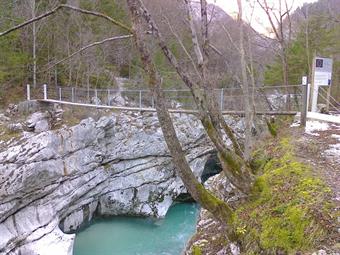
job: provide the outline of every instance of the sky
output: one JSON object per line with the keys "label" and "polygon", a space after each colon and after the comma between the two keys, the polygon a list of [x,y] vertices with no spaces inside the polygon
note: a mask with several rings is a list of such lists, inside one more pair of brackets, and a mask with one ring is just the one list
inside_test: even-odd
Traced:
{"label": "sky", "polygon": [[[268,32],[270,25],[266,16],[259,6],[255,5],[253,17],[251,20],[251,26],[259,32],[264,34],[268,34]],[[237,0],[206,0],[210,3],[214,3],[221,7],[225,11],[230,15],[236,18],[238,11]],[[252,9],[250,6],[249,2],[253,3],[255,0],[242,0],[242,4],[244,9],[244,20],[249,22],[251,17]],[[318,1],[316,0],[287,0],[288,5],[291,6],[293,3],[293,10],[303,5],[303,3],[309,3]],[[271,4],[274,6],[278,6],[279,0],[267,0],[269,4]]]}

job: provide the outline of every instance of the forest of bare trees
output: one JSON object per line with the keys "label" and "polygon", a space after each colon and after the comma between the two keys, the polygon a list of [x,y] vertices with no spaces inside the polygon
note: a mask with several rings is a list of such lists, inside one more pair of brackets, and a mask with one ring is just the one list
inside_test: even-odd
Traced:
{"label": "forest of bare trees", "polygon": [[[132,47],[131,39],[108,41],[74,54],[82,48],[97,42],[101,42],[109,37],[122,31],[103,20],[67,10],[61,11],[40,22],[33,23],[6,37],[2,37],[0,42],[3,49],[1,56],[0,75],[1,87],[13,87],[17,84],[40,84],[44,83],[68,86],[93,87],[112,87],[115,83],[115,77],[133,78],[135,80],[142,80],[141,64]],[[325,0],[318,3],[322,8],[316,14],[316,4],[304,6],[293,13],[290,6],[284,1],[274,9],[264,1],[252,1],[261,7],[270,22],[270,30],[274,33],[272,38],[261,35],[250,27],[251,20],[245,21],[245,55],[252,64],[252,71],[255,75],[253,83],[260,86],[264,82],[268,84],[298,84],[302,75],[310,72],[310,65],[314,52],[324,55],[336,55],[338,33],[336,15],[335,2]],[[213,83],[218,87],[232,87],[241,84],[240,60],[238,47],[239,31],[237,22],[217,6],[208,4],[209,27],[209,74],[217,81]],[[192,72],[191,55],[194,50],[190,45],[191,37],[185,11],[182,1],[153,1],[149,0],[144,2],[153,15],[165,39],[183,64]],[[56,7],[63,2],[55,0],[48,1],[26,0],[17,2],[1,1],[0,24],[1,32],[23,20],[30,19]],[[124,23],[130,23],[125,1],[66,1],[65,3],[81,8],[102,12]],[[164,85],[170,87],[181,87],[183,83],[171,68],[159,48],[155,47],[151,51],[158,67],[164,78]],[[318,19],[322,21],[329,31],[322,32],[326,38],[317,41],[313,26],[323,26],[314,22]],[[199,5],[193,4],[194,23],[197,23]],[[326,42],[331,43],[331,47],[325,47]],[[4,62],[9,56],[13,57],[10,61]],[[295,67],[288,70],[288,64]],[[250,18],[244,16],[244,21]],[[300,59],[296,60],[298,54]]]}

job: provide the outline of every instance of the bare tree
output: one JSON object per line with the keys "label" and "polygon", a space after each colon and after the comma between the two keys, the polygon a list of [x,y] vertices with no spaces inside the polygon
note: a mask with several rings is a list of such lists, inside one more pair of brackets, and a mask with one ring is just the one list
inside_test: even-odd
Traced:
{"label": "bare tree", "polygon": [[257,0],[257,2],[265,13],[270,24],[272,32],[274,33],[276,41],[277,41],[280,47],[280,52],[279,52],[282,64],[283,81],[283,85],[286,86],[287,102],[286,106],[287,110],[290,110],[290,100],[288,88],[289,83],[288,78],[289,67],[288,66],[288,50],[290,42],[291,42],[292,30],[290,14],[292,10],[293,5],[288,6],[287,0],[278,0],[278,6],[273,6],[269,5],[267,0]]}
{"label": "bare tree", "polygon": [[[244,23],[242,18],[243,16],[243,10],[241,0],[237,0],[238,7],[239,11],[238,19],[240,32],[239,41],[239,47],[241,63],[242,83],[243,94],[244,98],[245,122],[245,156],[246,160],[250,160],[252,145],[252,141],[251,137],[252,137],[251,131],[253,123],[253,114],[251,102],[252,97],[249,93],[249,85],[247,71],[247,65],[245,56],[244,35]],[[249,74],[252,74],[251,70]]]}
{"label": "bare tree", "polygon": [[[152,16],[140,0],[136,0],[136,4],[138,5],[138,9],[142,10],[141,14],[151,30],[152,35],[157,41],[159,46],[170,63],[174,68],[183,81],[190,90],[192,94],[199,111],[199,117],[209,137],[214,144],[218,152],[218,156],[221,162],[225,174],[232,183],[241,190],[246,193],[250,191],[253,181],[253,176],[249,167],[243,158],[243,153],[231,128],[226,123],[222,115],[217,106],[217,104],[206,76],[206,63],[200,48],[195,42],[197,35],[195,27],[190,25],[191,32],[196,53],[197,64],[199,72],[196,77],[200,78],[195,81],[194,77],[187,72],[185,67],[181,65],[175,56],[169,48],[158,27]],[[223,139],[222,130],[232,140],[234,152],[224,144]],[[205,16],[204,9],[201,13],[201,18],[206,25]],[[188,10],[189,21],[191,12],[188,0],[186,1]],[[206,6],[203,1],[200,6]],[[206,34],[205,29],[201,30]],[[202,37],[206,36],[203,33]],[[203,38],[203,41],[208,40]],[[203,62],[201,57],[203,56]]]}
{"label": "bare tree", "polygon": [[197,180],[193,174],[185,157],[185,154],[178,139],[169,113],[165,104],[166,100],[161,85],[161,79],[154,64],[149,50],[146,45],[145,35],[140,10],[135,0],[127,0],[133,26],[134,40],[139,51],[145,72],[148,74],[149,81],[148,83],[154,97],[158,118],[166,141],[176,167],[177,174],[180,176],[187,189],[195,200],[199,202],[202,206],[212,213],[217,219],[228,226],[227,228],[228,236],[233,242],[236,237],[232,224],[233,220],[233,210],[225,203],[208,192]]}
{"label": "bare tree", "polygon": [[[34,21],[32,24],[32,39],[33,37],[32,44],[32,48],[33,66],[33,86],[36,87],[37,77],[36,78],[37,72],[37,67],[36,50],[36,41],[37,37],[36,30],[36,24]],[[36,14],[36,0],[31,0],[31,4],[32,18],[35,18]]]}

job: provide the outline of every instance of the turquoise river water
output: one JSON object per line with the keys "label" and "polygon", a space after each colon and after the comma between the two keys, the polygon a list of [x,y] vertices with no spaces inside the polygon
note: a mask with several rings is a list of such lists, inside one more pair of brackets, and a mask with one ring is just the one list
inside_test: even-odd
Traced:
{"label": "turquoise river water", "polygon": [[115,217],[95,220],[90,226],[77,233],[74,246],[74,255],[180,255],[184,249],[187,242],[194,233],[198,215],[199,209],[197,205],[193,203],[177,203],[170,208],[165,218],[158,220],[150,218],[126,217]]}

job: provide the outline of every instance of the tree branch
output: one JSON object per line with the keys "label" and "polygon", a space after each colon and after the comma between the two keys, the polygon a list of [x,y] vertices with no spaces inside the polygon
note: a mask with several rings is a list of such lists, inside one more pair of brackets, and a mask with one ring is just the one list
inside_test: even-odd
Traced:
{"label": "tree branch", "polygon": [[188,0],[184,0],[187,13],[188,19],[190,26],[191,33],[192,37],[192,41],[194,49],[197,59],[198,66],[202,66],[203,64],[203,56],[201,50],[199,46],[197,34],[195,27],[195,25],[193,19],[192,11],[190,3]]}
{"label": "tree branch", "polygon": [[[271,16],[270,13],[268,4],[266,0],[263,1],[263,3],[259,0],[257,0],[258,5],[259,4],[261,8],[266,14],[273,30],[278,41],[279,39],[280,41],[280,36],[273,21]],[[277,19],[276,15],[275,18]]]}
{"label": "tree branch", "polygon": [[28,20],[9,29],[5,31],[0,33],[0,37],[10,33],[34,22],[41,20],[54,14],[58,11],[62,9],[67,9],[71,10],[85,14],[91,15],[103,18],[107,20],[117,26],[129,32],[130,33],[132,33],[132,29],[122,23],[112,18],[105,14],[93,11],[91,11],[79,8],[74,6],[63,4],[62,4],[47,12]]}
{"label": "tree branch", "polygon": [[223,29],[232,45],[238,52],[240,52],[240,48],[236,45],[231,36],[229,32],[226,27],[222,24],[221,25],[222,29]]}
{"label": "tree branch", "polygon": [[207,4],[206,0],[200,0],[201,6],[201,29],[203,44],[202,46],[205,64],[207,64],[208,58],[209,37],[208,34],[208,25],[207,8]]}
{"label": "tree branch", "polygon": [[330,15],[332,20],[337,23],[340,23],[340,19],[338,18],[337,18],[332,9],[329,0],[327,5],[329,14]]}
{"label": "tree branch", "polygon": [[288,38],[288,44],[291,40],[292,36],[292,24],[291,19],[290,12],[292,8],[294,1],[293,2],[291,7],[289,9],[288,7],[287,0],[285,0],[285,6],[287,14],[288,26],[289,33]]}
{"label": "tree branch", "polygon": [[74,52],[68,56],[58,61],[51,66],[44,70],[39,72],[39,73],[48,71],[57,65],[68,60],[74,56],[88,49],[89,48],[103,44],[107,42],[125,39],[133,37],[133,35],[131,34],[129,35],[125,35],[112,37],[104,39],[105,40],[95,42],[85,46]]}
{"label": "tree branch", "polygon": [[195,61],[193,59],[183,43],[183,42],[176,32],[173,29],[172,25],[170,23],[168,18],[164,15],[163,14],[164,19],[165,19],[168,26],[171,32],[176,38],[184,52],[186,54],[190,61],[193,67],[197,74],[198,75],[200,75],[197,69]]}
{"label": "tree branch", "polygon": [[208,45],[214,52],[220,56],[224,57],[223,56],[223,55],[221,51],[216,48],[213,44],[209,43]]}

